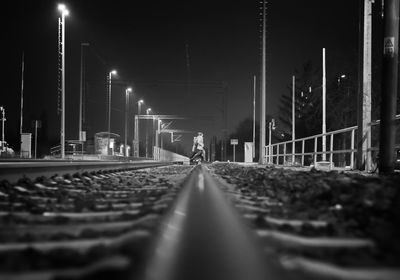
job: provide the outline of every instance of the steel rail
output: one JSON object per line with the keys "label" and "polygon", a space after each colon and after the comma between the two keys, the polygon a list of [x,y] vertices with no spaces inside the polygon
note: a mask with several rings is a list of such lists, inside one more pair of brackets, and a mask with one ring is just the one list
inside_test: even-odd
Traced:
{"label": "steel rail", "polygon": [[192,279],[206,279],[210,280],[219,279],[241,280],[246,279],[254,280],[263,279],[288,279],[284,270],[273,258],[267,258],[254,234],[228,202],[214,179],[209,174],[204,166],[200,165],[194,168],[186,180],[183,190],[171,211],[164,220],[159,232],[149,253],[140,279],[150,280],[155,279],[173,280]]}
{"label": "steel rail", "polygon": [[73,161],[69,162],[63,161],[36,161],[32,162],[0,162],[0,180],[7,180],[12,183],[24,177],[32,179],[42,176],[50,177],[56,175],[60,175],[89,172],[98,171],[105,171],[130,170],[164,166],[174,164],[171,162],[147,161],[119,162],[113,161]]}

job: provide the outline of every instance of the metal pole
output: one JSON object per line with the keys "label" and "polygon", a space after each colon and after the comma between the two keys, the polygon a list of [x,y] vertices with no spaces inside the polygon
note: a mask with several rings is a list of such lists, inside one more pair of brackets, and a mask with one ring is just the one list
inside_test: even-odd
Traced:
{"label": "metal pole", "polygon": [[37,157],[37,134],[38,120],[35,120],[35,151],[34,156],[36,160]]}
{"label": "metal pole", "polygon": [[22,157],[22,142],[23,124],[23,101],[24,83],[24,51],[22,54],[22,63],[21,80],[21,90],[20,115],[20,157]]}
{"label": "metal pole", "polygon": [[361,71],[359,71],[358,98],[358,107],[357,121],[358,125],[357,138],[357,168],[361,170],[371,171],[372,166],[370,146],[371,140],[370,128],[371,118],[371,104],[372,82],[372,36],[372,0],[360,0],[361,9],[360,10],[360,24],[359,29],[360,37],[359,35],[360,42],[359,49],[360,53],[359,64]]}
{"label": "metal pole", "polygon": [[0,109],[2,113],[2,146],[1,144],[2,150],[4,150],[5,140],[5,131],[4,127],[5,123],[5,109],[2,105],[0,108]]}
{"label": "metal pole", "polygon": [[261,115],[260,116],[260,138],[259,161],[260,164],[265,164],[265,156],[264,158],[265,150],[266,118],[266,87],[266,1],[264,0],[263,3],[263,10],[262,17],[263,15],[262,34],[262,58],[261,81],[261,98],[260,102],[261,106],[260,111]]}
{"label": "metal pole", "polygon": [[271,164],[271,146],[272,142],[271,144],[272,136],[271,138],[272,130],[272,124],[273,123],[269,122],[269,146],[268,144],[269,148],[268,151],[269,155],[268,159],[268,163]]}
{"label": "metal pole", "polygon": [[134,148],[133,146],[134,150],[134,156],[137,157],[138,157],[138,144],[137,146],[138,140],[138,115],[135,115],[134,120]]}
{"label": "metal pole", "polygon": [[395,158],[394,153],[395,149],[395,132],[396,134],[395,120],[397,100],[398,78],[398,63],[399,15],[399,0],[385,0],[384,13],[384,47],[383,54],[382,77],[381,119],[380,130],[380,140],[379,173],[383,174],[388,173],[394,173],[394,168]]}
{"label": "metal pole", "polygon": [[22,54],[22,63],[21,80],[21,96],[20,119],[20,134],[24,133],[23,132],[23,100],[24,82],[24,51]]}
{"label": "metal pole", "polygon": [[235,162],[235,146],[237,145],[233,145],[233,162]]}
{"label": "metal pole", "polygon": [[113,73],[109,72],[108,81],[108,119],[107,117],[108,125],[108,133],[107,150],[107,155],[111,154],[110,153],[110,135],[111,117],[111,93],[112,95],[111,89],[112,83],[111,85],[112,74]]}
{"label": "metal pole", "polygon": [[126,89],[126,94],[125,115],[125,124],[124,147],[124,156],[126,157],[128,156],[127,151],[128,151],[127,146],[127,140],[128,122],[128,112],[129,106],[128,108],[129,100],[129,91],[130,90]]}
{"label": "metal pole", "polygon": [[61,129],[60,142],[61,155],[61,159],[65,159],[65,11],[63,11],[62,14],[62,79],[61,77],[62,83],[62,97],[61,104],[62,102],[61,115]]}
{"label": "metal pole", "polygon": [[325,48],[322,49],[323,67],[323,73],[322,84],[323,88],[322,97],[322,107],[323,105],[322,112],[322,135],[323,133],[322,140],[322,161],[326,161],[326,134],[325,136],[326,130],[326,72],[325,53]]}
{"label": "metal pole", "polygon": [[256,99],[256,76],[254,75],[253,93],[253,141],[252,154],[253,160],[255,157],[255,117],[256,111],[255,107]]}
{"label": "metal pole", "polygon": [[295,124],[295,77],[293,74],[292,79],[292,164],[296,163],[295,162]]}
{"label": "metal pole", "polygon": [[81,43],[81,48],[80,67],[80,93],[79,112],[79,140],[82,141],[82,134],[83,116],[83,90],[84,70],[84,60],[83,47],[85,46],[89,46],[89,44],[87,43]]}
{"label": "metal pole", "polygon": [[[145,127],[145,143],[146,147],[145,148],[145,154],[147,159],[148,157],[148,121],[146,118]],[[149,115],[149,111],[148,108],[146,111],[146,115]]]}
{"label": "metal pole", "polygon": [[141,106],[141,102],[139,100],[138,105],[138,112],[137,127],[137,144],[136,142],[137,148],[137,154],[139,158],[140,155],[140,148],[139,127],[139,119]]}

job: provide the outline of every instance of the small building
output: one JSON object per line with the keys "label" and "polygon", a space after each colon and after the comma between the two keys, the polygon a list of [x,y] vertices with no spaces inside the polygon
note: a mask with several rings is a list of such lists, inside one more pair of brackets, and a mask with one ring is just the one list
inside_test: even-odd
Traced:
{"label": "small building", "polygon": [[[116,151],[116,140],[121,136],[119,135],[114,133],[104,132],[99,132],[95,134],[94,138],[95,154],[104,155],[114,155]],[[109,142],[109,147],[108,144],[108,140]]]}

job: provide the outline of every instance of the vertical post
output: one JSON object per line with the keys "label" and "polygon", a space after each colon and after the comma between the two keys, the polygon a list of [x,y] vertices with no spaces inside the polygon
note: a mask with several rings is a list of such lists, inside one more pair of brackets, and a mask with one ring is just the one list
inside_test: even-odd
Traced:
{"label": "vertical post", "polygon": [[2,116],[2,140],[1,145],[2,151],[4,151],[5,143],[5,128],[4,130],[5,122],[5,108],[2,106],[0,106],[0,108]]}
{"label": "vertical post", "polygon": [[82,136],[82,108],[83,84],[83,43],[81,43],[80,54],[80,85],[79,104],[79,118],[78,135],[80,142],[82,139],[81,140]]}
{"label": "vertical post", "polygon": [[322,52],[323,66],[322,89],[323,89],[322,94],[322,107],[323,105],[322,112],[322,135],[323,133],[322,140],[322,161],[326,161],[326,134],[325,136],[326,130],[326,67],[325,52],[325,48],[323,48]]}
{"label": "vertical post", "polygon": [[254,75],[253,92],[253,139],[252,155],[253,161],[255,157],[255,117],[256,111],[255,107],[256,101],[256,75]]}
{"label": "vertical post", "polygon": [[261,81],[261,92],[260,107],[261,105],[260,112],[260,138],[259,163],[264,165],[265,161],[265,146],[266,114],[266,0],[264,0],[263,3],[262,14],[263,18],[262,23],[263,21],[262,28],[262,58]]}
{"label": "vertical post", "polygon": [[350,166],[353,171],[354,167],[354,144],[355,136],[355,132],[354,128],[351,132],[351,148],[352,152],[351,150],[350,161]]}
{"label": "vertical post", "polygon": [[[24,94],[23,96],[24,90],[24,51],[22,54],[22,63],[21,80],[21,93],[20,110],[20,136],[21,138],[22,136],[23,130],[23,110],[24,98],[23,100]],[[22,138],[21,139],[20,147],[20,151],[22,151]],[[22,153],[20,153],[20,157],[22,157]]]}
{"label": "vertical post", "polygon": [[296,163],[295,162],[295,77],[293,74],[292,79],[292,164]]}
{"label": "vertical post", "polygon": [[62,22],[61,20],[62,28],[62,63],[61,61],[62,67],[62,75],[61,79],[62,87],[61,85],[62,90],[61,107],[61,126],[60,139],[61,159],[65,159],[65,11],[62,11],[62,16],[61,14]]}
{"label": "vertical post", "polygon": [[154,123],[155,119],[153,114],[152,121],[152,131],[151,136],[152,134],[151,141],[151,148],[153,154],[154,151],[154,141],[155,143],[154,137],[156,137],[154,133]]}
{"label": "vertical post", "polygon": [[35,146],[34,157],[36,160],[37,156],[37,132],[38,124],[38,120],[35,120]]}
{"label": "vertical post", "polygon": [[268,149],[268,163],[271,164],[271,143],[272,137],[271,139],[272,124],[273,123],[269,122],[269,134]]}
{"label": "vertical post", "polygon": [[283,165],[285,165],[286,161],[286,143],[287,145],[286,141],[284,144],[283,157]]}
{"label": "vertical post", "polygon": [[82,134],[83,116],[83,93],[84,89],[83,85],[84,75],[84,60],[83,47],[85,46],[89,46],[89,44],[87,43],[81,43],[81,47],[80,52],[81,52],[80,57],[80,90],[79,109],[79,134],[78,136],[80,141],[82,141]]}
{"label": "vertical post", "polygon": [[330,141],[330,165],[332,168],[333,158],[333,154],[334,156],[333,151],[333,146],[334,148],[333,143],[334,136],[335,135],[331,134]]}
{"label": "vertical post", "polygon": [[304,166],[304,159],[305,145],[305,141],[303,138],[302,143],[302,154],[301,161],[301,165]]}
{"label": "vertical post", "polygon": [[233,162],[235,162],[235,146],[237,145],[233,145]]}
{"label": "vertical post", "polygon": [[398,80],[398,72],[399,20],[399,0],[385,0],[384,13],[384,39],[383,62],[382,70],[381,113],[380,138],[379,173],[384,174],[394,172],[394,167],[395,159],[394,155],[395,149],[395,132],[396,134],[395,120],[397,100]]}
{"label": "vertical post", "polygon": [[139,153],[138,146],[139,148],[138,141],[138,115],[135,115],[134,120],[134,155],[135,157],[139,157]]}
{"label": "vertical post", "polygon": [[125,101],[125,125],[124,142],[124,156],[127,157],[128,155],[127,139],[128,129],[128,115],[129,105],[128,107],[129,101],[129,90],[127,87],[126,92]]}
{"label": "vertical post", "polygon": [[372,73],[371,69],[372,61],[372,19],[372,0],[364,0],[363,11],[363,26],[360,30],[363,30],[363,48],[359,50],[362,51],[363,56],[362,59],[362,70],[363,68],[362,76],[360,72],[360,78],[362,77],[362,83],[360,84],[361,88],[359,90],[359,105],[357,142],[358,150],[358,154],[357,158],[358,162],[358,168],[370,171],[372,167],[370,144],[371,142],[370,126],[371,120],[371,103],[372,81]]}
{"label": "vertical post", "polygon": [[112,76],[111,72],[109,72],[108,81],[108,116],[107,120],[108,124],[108,133],[107,150],[107,155],[111,154],[110,153],[110,136],[111,130],[110,132],[111,120],[111,102],[112,96],[111,89],[112,85],[111,82]]}
{"label": "vertical post", "polygon": [[313,156],[314,160],[314,166],[316,165],[317,159],[317,155],[318,157],[317,152],[317,137],[315,137],[314,140],[314,158]]}

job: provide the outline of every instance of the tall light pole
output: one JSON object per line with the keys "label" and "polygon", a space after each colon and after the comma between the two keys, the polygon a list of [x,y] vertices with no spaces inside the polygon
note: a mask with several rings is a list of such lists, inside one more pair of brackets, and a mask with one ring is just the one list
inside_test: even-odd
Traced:
{"label": "tall light pole", "polygon": [[4,150],[5,140],[5,132],[4,128],[6,119],[5,118],[5,108],[2,106],[0,106],[0,108],[2,119],[1,118],[2,124],[2,146],[1,144],[2,151]]}
{"label": "tall light pole", "polygon": [[266,0],[263,1],[262,14],[262,57],[261,80],[261,90],[260,107],[261,105],[260,112],[260,140],[259,161],[260,165],[265,163],[265,147],[266,117]]}
{"label": "tall light pole", "polygon": [[23,124],[23,104],[24,98],[23,100],[24,86],[24,53],[23,51],[22,55],[21,80],[21,92],[20,111],[20,157],[22,157],[22,142]]}
{"label": "tall light pole", "polygon": [[132,91],[132,89],[131,87],[127,87],[125,91],[126,96],[125,101],[126,101],[125,108],[125,129],[124,146],[125,148],[124,153],[125,157],[129,156],[128,153],[127,141],[128,127],[128,121],[129,103],[129,96]]}
{"label": "tall light pole", "polygon": [[256,105],[256,77],[254,74],[253,89],[253,134],[252,155],[253,161],[255,157],[255,123]]}
{"label": "tall light pole", "polygon": [[[146,118],[146,133],[145,142],[146,148],[145,146],[146,159],[148,156],[148,137],[147,122],[148,122]],[[149,113],[151,110],[151,108],[147,108],[146,111],[146,115],[149,115]]]}
{"label": "tall light pole", "polygon": [[62,68],[61,73],[62,71],[61,78],[61,118],[60,141],[60,146],[61,158],[63,159],[65,156],[65,18],[69,13],[69,12],[64,4],[59,4],[58,9],[61,13],[61,22],[59,18],[59,24],[60,24],[62,28],[61,33],[61,60]]}
{"label": "tall light pole", "polygon": [[292,79],[292,164],[296,163],[295,162],[295,77],[293,74]]}
{"label": "tall light pole", "polygon": [[138,106],[138,113],[136,117],[135,118],[135,125],[134,142],[136,147],[135,148],[136,157],[139,157],[139,120],[141,105],[145,102],[141,99],[137,102]]}
{"label": "tall light pole", "polygon": [[84,86],[84,75],[85,77],[84,68],[84,54],[83,50],[84,46],[89,46],[89,43],[81,43],[81,50],[80,64],[81,62],[80,69],[80,93],[79,112],[79,134],[78,136],[80,141],[83,141],[84,138],[82,134],[83,116],[83,106]]}
{"label": "tall light pole", "polygon": [[322,140],[322,161],[326,161],[326,134],[325,136],[326,130],[326,73],[325,48],[322,49],[323,68],[322,87],[322,135],[323,133]]}
{"label": "tall light pole", "polygon": [[107,153],[109,156],[110,146],[110,142],[111,124],[111,106],[112,90],[111,92],[112,86],[112,75],[116,75],[117,74],[117,70],[113,70],[109,72],[108,77],[108,119],[107,117],[108,123],[108,134],[107,149]]}

